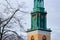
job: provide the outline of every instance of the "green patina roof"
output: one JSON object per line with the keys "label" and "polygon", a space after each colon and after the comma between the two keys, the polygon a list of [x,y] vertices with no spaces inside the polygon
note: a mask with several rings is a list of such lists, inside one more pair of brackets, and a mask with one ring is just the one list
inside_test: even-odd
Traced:
{"label": "green patina roof", "polygon": [[53,31],[50,29],[45,30],[43,29],[33,29],[35,30],[31,29],[28,29],[27,33],[28,32],[29,32],[37,30],[45,31],[49,32]]}
{"label": "green patina roof", "polygon": [[51,30],[49,29],[47,29],[46,22],[46,16],[47,12],[44,11],[44,0],[34,0],[34,5],[33,12],[31,14],[31,30],[30,28],[27,32],[33,31],[36,30],[46,31],[51,32]]}

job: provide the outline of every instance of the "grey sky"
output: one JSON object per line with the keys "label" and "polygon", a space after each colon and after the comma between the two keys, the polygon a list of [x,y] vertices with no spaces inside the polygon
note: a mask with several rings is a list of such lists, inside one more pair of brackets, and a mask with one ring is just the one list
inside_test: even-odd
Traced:
{"label": "grey sky", "polygon": [[60,0],[45,0],[45,9],[46,9],[48,14],[47,17],[47,26],[51,28],[52,29],[52,33],[51,37],[52,35],[52,40],[60,40]]}
{"label": "grey sky", "polygon": [[[52,29],[51,38],[53,40],[60,40],[60,0],[45,0],[45,9],[47,12],[47,27]],[[19,2],[19,3],[24,2],[25,2],[27,7],[29,8],[26,10],[30,10],[28,11],[31,12],[33,8],[33,0],[15,0]],[[31,15],[27,14],[26,19],[27,25],[26,23],[27,27],[26,25],[25,28],[29,28],[31,26],[30,23],[30,16]],[[4,1],[2,0],[0,1],[1,4],[1,1],[4,3]],[[1,8],[0,8],[0,11],[2,11]],[[0,5],[0,7],[3,6],[1,5]],[[13,3],[13,1],[11,2]],[[15,5],[14,7],[16,7]],[[10,3],[10,0],[9,1]],[[14,2],[15,2],[15,1],[14,0]],[[13,5],[14,5],[15,4],[13,4]],[[28,21],[27,22],[27,20],[28,20]]]}

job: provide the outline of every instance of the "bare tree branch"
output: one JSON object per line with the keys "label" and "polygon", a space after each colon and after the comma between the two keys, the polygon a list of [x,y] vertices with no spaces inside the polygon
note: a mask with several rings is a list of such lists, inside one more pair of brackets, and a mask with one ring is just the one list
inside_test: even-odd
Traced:
{"label": "bare tree branch", "polygon": [[0,21],[0,25],[4,22],[8,20],[10,18],[8,18],[2,21]]}
{"label": "bare tree branch", "polygon": [[6,31],[2,34],[4,34],[8,32],[12,32],[17,35],[18,35],[15,31],[9,30]]}
{"label": "bare tree branch", "polygon": [[5,0],[10,7],[12,9],[13,9],[9,2],[6,0]]}
{"label": "bare tree branch", "polygon": [[[20,36],[15,31],[8,30],[4,32],[4,34],[8,32],[12,32],[14,36],[14,34],[17,36],[18,40],[19,40]],[[6,35],[3,35],[3,36],[6,36],[6,37],[3,38],[3,40],[9,37],[10,35],[7,36]],[[12,34],[11,35],[12,35]],[[22,38],[23,39],[23,38]]]}
{"label": "bare tree branch", "polygon": [[[18,4],[18,8],[16,9],[15,7],[16,11],[15,9],[13,12],[15,12],[11,15],[12,16],[2,21],[0,19],[0,25],[5,22],[7,22],[3,25],[2,26],[1,38],[0,39],[2,40],[2,36],[7,32],[12,32],[16,34],[17,36],[18,34],[14,31],[8,30],[4,32],[4,29],[7,24],[8,26],[8,24],[16,13],[18,11],[25,13],[29,13],[27,12],[25,12],[19,9],[23,6],[19,7],[21,6]],[[9,4],[8,0],[4,0],[7,2],[8,6],[4,4],[1,5],[5,6],[8,12],[8,14],[11,10],[10,9],[14,10],[13,9],[15,8],[13,8],[12,7],[10,3]],[[19,25],[24,31],[25,32],[23,25],[20,23],[22,21],[20,20],[16,18],[15,18],[18,22]],[[10,7],[10,8],[8,7],[9,5]],[[5,10],[4,9],[4,11],[5,11]],[[6,11],[6,13],[7,13],[7,12]],[[1,29],[0,28],[0,30],[1,30]]]}
{"label": "bare tree branch", "polygon": [[[13,17],[14,15],[19,9],[17,9],[9,19],[6,24],[3,25],[2,31],[2,35],[3,35],[4,29],[5,27],[10,21]],[[2,36],[0,37],[2,38]]]}

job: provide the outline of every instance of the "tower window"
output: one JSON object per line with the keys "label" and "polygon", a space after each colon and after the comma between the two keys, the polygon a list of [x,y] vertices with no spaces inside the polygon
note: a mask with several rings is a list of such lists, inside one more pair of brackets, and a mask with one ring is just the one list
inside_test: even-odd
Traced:
{"label": "tower window", "polygon": [[42,38],[42,40],[47,40],[45,34]]}
{"label": "tower window", "polygon": [[34,40],[34,36],[31,36],[31,40]]}

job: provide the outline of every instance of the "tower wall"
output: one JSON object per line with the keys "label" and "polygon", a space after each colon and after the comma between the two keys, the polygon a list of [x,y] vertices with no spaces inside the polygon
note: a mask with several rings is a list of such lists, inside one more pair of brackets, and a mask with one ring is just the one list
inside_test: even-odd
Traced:
{"label": "tower wall", "polygon": [[[50,40],[51,38],[50,37],[51,33],[46,31],[36,30],[34,31],[28,32],[28,34],[27,38],[28,36],[27,40],[43,40],[44,39],[44,35],[46,40]],[[33,36],[33,37],[32,38],[32,36]]]}

